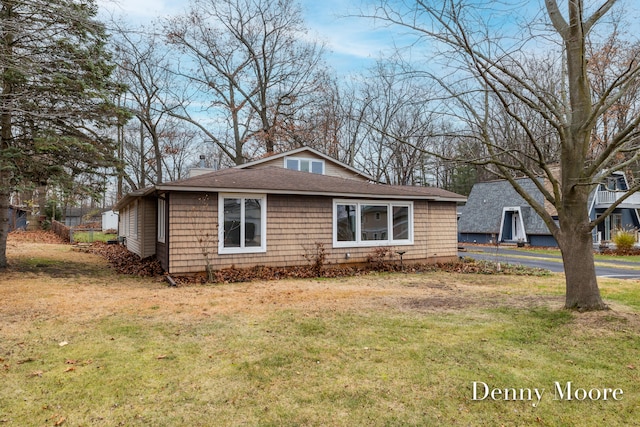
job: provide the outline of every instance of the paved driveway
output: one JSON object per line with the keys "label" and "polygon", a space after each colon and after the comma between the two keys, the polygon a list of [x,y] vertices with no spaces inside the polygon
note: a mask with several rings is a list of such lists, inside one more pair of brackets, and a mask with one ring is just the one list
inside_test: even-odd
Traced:
{"label": "paved driveway", "polygon": [[[564,269],[560,255],[537,254],[503,247],[498,248],[485,246],[465,246],[466,251],[460,251],[458,256],[511,264],[518,264],[526,266],[546,269],[555,272],[563,273]],[[600,277],[607,277],[640,280],[640,263],[634,262],[614,260],[616,261],[600,261],[596,262],[596,274]]]}

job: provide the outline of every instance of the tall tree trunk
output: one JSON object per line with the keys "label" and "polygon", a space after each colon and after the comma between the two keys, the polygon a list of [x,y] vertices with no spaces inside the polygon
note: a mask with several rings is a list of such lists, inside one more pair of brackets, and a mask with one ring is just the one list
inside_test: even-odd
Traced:
{"label": "tall tree trunk", "polygon": [[[124,155],[124,120],[120,114],[118,115],[117,134],[117,149],[118,169],[117,180],[116,201],[118,201],[123,197],[123,193]],[[122,97],[118,96],[117,101],[117,107],[119,111],[122,106],[121,105],[121,98]]]}
{"label": "tall tree trunk", "polygon": [[[1,105],[0,122],[0,269],[7,268],[7,258],[6,254],[7,240],[9,229],[9,210],[10,202],[11,174],[7,162],[4,158],[4,154],[8,149],[11,138],[11,129],[12,117],[8,105]],[[11,93],[11,86],[5,79],[2,89],[4,97],[3,104],[7,102],[6,95]]]}
{"label": "tall tree trunk", "polygon": [[145,171],[146,167],[146,162],[144,140],[144,127],[142,122],[140,122],[139,135],[140,162],[139,166],[140,168],[140,173],[139,184],[141,189],[146,187],[146,175]]}
{"label": "tall tree trunk", "polygon": [[5,162],[0,158],[0,249],[0,269],[3,269],[7,267],[7,257],[6,255],[7,239],[9,231],[9,217],[10,195],[10,173],[5,166]]}
{"label": "tall tree trunk", "polygon": [[560,230],[556,237],[562,253],[565,275],[566,289],[565,308],[582,311],[599,310],[608,308],[601,299],[596,276],[593,252],[593,243],[587,207],[589,192],[589,187],[583,186],[577,186],[564,195],[563,213],[559,215],[560,223]]}
{"label": "tall tree trunk", "polygon": [[[7,258],[6,254],[7,240],[9,229],[9,214],[11,186],[11,174],[7,162],[4,158],[4,154],[8,149],[12,134],[11,129],[12,118],[9,107],[1,104],[0,123],[0,269],[7,268]],[[5,81],[2,88],[4,96],[11,92],[11,85]],[[6,96],[4,102],[6,102]]]}
{"label": "tall tree trunk", "polygon": [[151,134],[154,146],[155,167],[156,177],[156,184],[163,184],[162,155],[159,138],[157,134],[157,130],[154,126],[154,132]]}
{"label": "tall tree trunk", "polygon": [[560,225],[560,238],[558,242],[562,251],[566,277],[566,296],[565,307],[569,309],[588,310],[606,309],[606,306],[600,296],[595,271],[590,222],[588,214],[588,197],[592,187],[592,177],[585,175],[585,164],[588,157],[593,125],[590,121],[592,112],[592,99],[588,75],[585,44],[590,25],[583,20],[583,0],[569,0],[568,5],[568,23],[556,15],[557,7],[555,1],[545,0],[551,20],[563,38],[566,53],[570,109],[567,115],[561,151],[561,186],[563,198],[558,213]]}
{"label": "tall tree trunk", "polygon": [[[9,64],[14,52],[14,36],[13,32],[6,28],[2,28],[2,36],[0,41],[2,44],[0,54],[7,65],[0,70],[2,82],[1,83],[2,97],[0,97],[0,269],[7,268],[7,258],[6,254],[8,231],[9,233],[9,211],[11,187],[11,179],[12,175],[7,161],[4,156],[8,149],[12,138],[12,119],[13,85],[10,80],[9,73]],[[9,19],[13,13],[13,4],[3,0],[0,4],[0,13],[3,21]]]}

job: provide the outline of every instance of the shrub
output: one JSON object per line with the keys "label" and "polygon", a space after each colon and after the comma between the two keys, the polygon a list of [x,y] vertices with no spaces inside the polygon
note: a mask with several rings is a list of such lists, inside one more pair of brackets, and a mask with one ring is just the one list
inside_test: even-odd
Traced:
{"label": "shrub", "polygon": [[635,230],[619,229],[615,234],[612,239],[613,242],[616,246],[616,252],[624,254],[630,252],[634,245],[636,241]]}
{"label": "shrub", "polygon": [[317,276],[321,276],[322,270],[326,262],[326,258],[327,256],[324,244],[320,242],[316,242],[315,247],[311,249],[303,245],[304,250],[305,252],[302,256],[310,263],[311,267]]}
{"label": "shrub", "polygon": [[371,253],[367,255],[367,261],[371,266],[374,270],[381,271],[389,271],[394,270],[395,264],[392,263],[394,256],[393,248],[387,247],[376,247]]}

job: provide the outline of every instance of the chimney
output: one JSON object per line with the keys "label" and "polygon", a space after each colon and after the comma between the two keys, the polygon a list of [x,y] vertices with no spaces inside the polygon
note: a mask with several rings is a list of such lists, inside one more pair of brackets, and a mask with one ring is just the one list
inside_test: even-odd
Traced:
{"label": "chimney", "polygon": [[202,154],[199,157],[199,162],[197,167],[190,169],[189,174],[190,179],[192,177],[197,176],[217,170],[214,166],[214,168],[207,168],[206,165],[206,156]]}

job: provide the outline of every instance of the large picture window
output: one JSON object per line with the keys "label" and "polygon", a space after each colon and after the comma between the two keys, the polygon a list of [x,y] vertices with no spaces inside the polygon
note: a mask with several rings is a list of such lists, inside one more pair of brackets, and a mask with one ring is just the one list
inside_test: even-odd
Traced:
{"label": "large picture window", "polygon": [[241,253],[262,252],[266,251],[266,195],[221,194],[219,198],[219,253]]}
{"label": "large picture window", "polygon": [[394,245],[404,245],[413,243],[413,206],[411,202],[350,201],[334,200],[334,246],[341,247]]}

